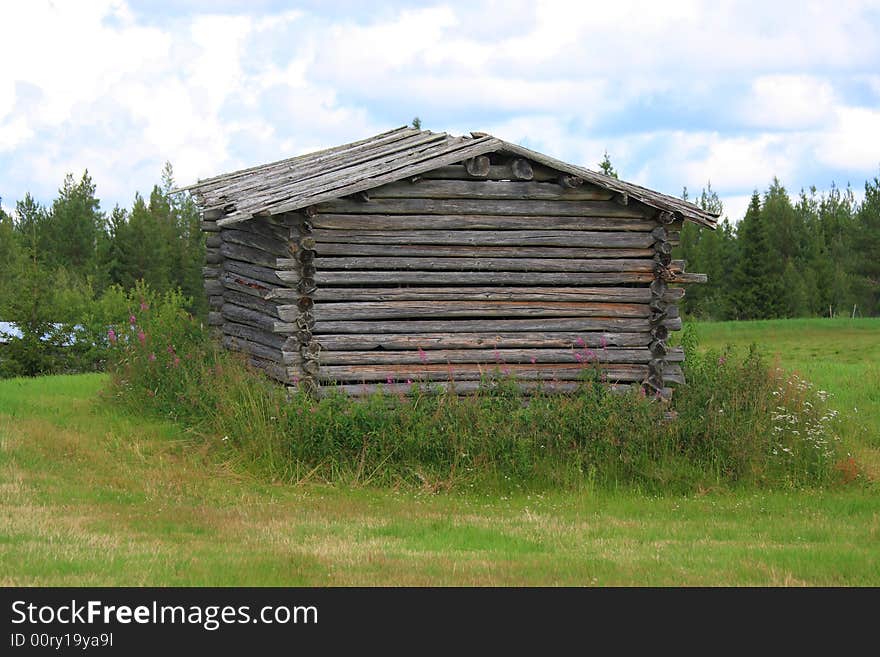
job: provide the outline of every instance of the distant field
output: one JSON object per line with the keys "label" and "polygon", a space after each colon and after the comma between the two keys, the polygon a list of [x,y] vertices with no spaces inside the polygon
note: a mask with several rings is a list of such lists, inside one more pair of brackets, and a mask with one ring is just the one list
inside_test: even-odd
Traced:
{"label": "distant field", "polygon": [[[768,491],[706,491],[691,496],[648,497],[635,493],[517,495],[509,497],[275,485],[253,479],[236,466],[234,453],[217,437],[200,437],[173,423],[120,412],[98,397],[105,378],[97,374],[0,381],[0,585],[813,585],[880,585],[880,497],[876,485],[814,492]],[[813,320],[698,325],[704,346],[765,344],[782,362],[833,393],[841,409],[858,408],[847,421],[858,433],[859,458],[875,459],[880,450],[877,429],[880,424],[880,320]]]}

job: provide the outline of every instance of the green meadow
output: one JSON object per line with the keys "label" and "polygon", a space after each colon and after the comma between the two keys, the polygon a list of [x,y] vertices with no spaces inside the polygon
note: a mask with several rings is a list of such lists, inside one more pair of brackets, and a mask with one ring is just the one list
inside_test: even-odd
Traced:
{"label": "green meadow", "polygon": [[816,490],[710,489],[683,495],[650,496],[637,492],[433,493],[412,489],[275,484],[243,468],[222,436],[202,436],[176,423],[119,409],[101,394],[108,381],[103,374],[0,380],[0,583],[7,586],[228,585],[278,586],[541,585],[607,586],[755,585],[788,586],[807,585],[880,586],[880,320],[817,319],[697,324],[696,328],[702,347],[761,345],[783,368],[796,371],[828,393],[843,417],[847,446],[864,473],[859,482]]}

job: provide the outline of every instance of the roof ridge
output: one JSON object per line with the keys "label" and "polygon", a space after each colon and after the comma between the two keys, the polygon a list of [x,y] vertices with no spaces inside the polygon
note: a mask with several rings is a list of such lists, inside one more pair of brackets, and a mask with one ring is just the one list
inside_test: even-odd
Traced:
{"label": "roof ridge", "polygon": [[485,132],[473,131],[469,135],[457,136],[402,126],[361,140],[215,176],[172,191],[191,191],[202,209],[222,209],[221,225],[231,224],[257,216],[297,210],[313,204],[363,191],[389,182],[421,174],[432,169],[496,151],[504,151],[527,158],[551,168],[580,178],[616,193],[623,194],[659,211],[665,211],[710,228],[715,228],[717,216],[687,201],[577,165],[571,164],[519,145],[504,141]]}

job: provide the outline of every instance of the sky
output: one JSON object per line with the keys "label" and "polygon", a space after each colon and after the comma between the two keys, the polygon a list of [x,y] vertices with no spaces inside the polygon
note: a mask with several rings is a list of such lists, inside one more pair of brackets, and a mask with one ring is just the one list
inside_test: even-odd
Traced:
{"label": "sky", "polygon": [[421,119],[423,128],[455,134],[482,131],[594,170],[606,151],[622,178],[677,197],[686,185],[693,197],[710,181],[734,223],[741,217],[753,190],[764,191],[776,175],[794,196],[803,188],[852,185],[857,194],[880,172],[880,1],[768,2],[502,0],[456,2],[209,0],[1,0],[0,11],[0,196],[7,211],[29,191],[41,203],[50,204],[67,172],[79,177],[88,168],[104,210],[131,206],[136,190],[147,196],[169,160],[179,184],[367,137]]}

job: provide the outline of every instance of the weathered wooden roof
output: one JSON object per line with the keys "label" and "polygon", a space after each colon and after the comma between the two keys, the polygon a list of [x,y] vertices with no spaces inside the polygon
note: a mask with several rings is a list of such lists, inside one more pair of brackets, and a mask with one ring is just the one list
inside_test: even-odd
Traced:
{"label": "weathered wooden roof", "polygon": [[402,127],[360,141],[202,180],[177,191],[190,190],[203,210],[220,214],[219,225],[229,225],[252,218],[287,212],[368,190],[375,187],[496,151],[515,154],[626,196],[658,210],[671,212],[678,217],[712,228],[716,226],[716,216],[686,201],[556,159],[483,133],[459,137],[406,127]]}

